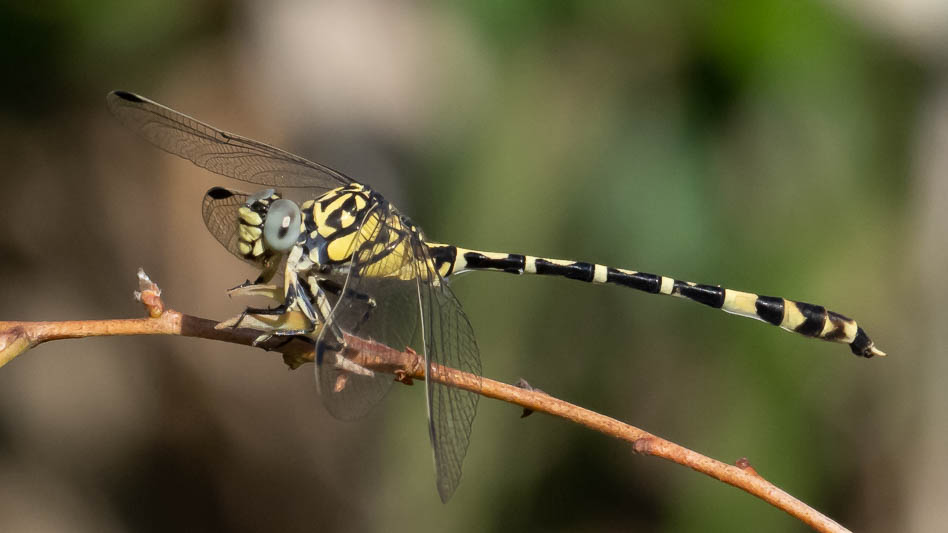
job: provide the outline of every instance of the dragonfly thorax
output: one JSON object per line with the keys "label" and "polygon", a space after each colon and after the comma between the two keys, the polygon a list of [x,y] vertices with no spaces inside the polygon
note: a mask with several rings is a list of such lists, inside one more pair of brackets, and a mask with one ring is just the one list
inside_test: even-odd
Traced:
{"label": "dragonfly thorax", "polygon": [[353,246],[367,216],[376,204],[375,193],[366,187],[359,184],[353,184],[334,189],[313,200],[302,203],[303,231],[300,241],[308,258],[316,265],[331,267],[347,264],[351,258]]}

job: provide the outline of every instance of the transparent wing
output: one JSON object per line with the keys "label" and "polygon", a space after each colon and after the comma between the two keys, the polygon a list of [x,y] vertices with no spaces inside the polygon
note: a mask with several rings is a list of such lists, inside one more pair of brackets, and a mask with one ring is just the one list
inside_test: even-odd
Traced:
{"label": "transparent wing", "polygon": [[[399,350],[417,347],[420,334],[417,291],[414,280],[388,280],[377,277],[379,264],[358,250],[370,250],[388,234],[387,226],[378,222],[385,217],[385,206],[375,206],[366,217],[349,251],[352,257],[344,284],[335,294],[330,291],[324,291],[330,302],[332,310],[317,341],[316,379],[321,398],[328,411],[339,419],[353,419],[364,415],[386,394],[394,380],[393,375],[377,372],[367,376],[339,367],[341,348],[335,334],[340,331],[365,339],[371,339]],[[409,258],[403,254],[390,256],[391,265],[407,266]]]}
{"label": "transparent wing", "polygon": [[[432,367],[448,367],[480,376],[481,368],[479,354],[471,325],[451,289],[435,269],[421,236],[410,224],[402,222],[388,204],[379,206],[364,220],[355,249],[344,297],[333,310],[331,322],[355,335],[381,342],[397,350],[410,348],[425,355],[428,376],[432,376]],[[437,473],[437,486],[442,502],[449,499],[459,483],[479,396],[474,393],[448,386],[428,378],[426,384],[430,438],[432,443]],[[376,305],[364,319],[366,307],[359,295],[371,295]]]}
{"label": "transparent wing", "polygon": [[238,209],[245,204],[249,195],[241,192],[218,187],[214,187],[205,194],[202,204],[203,219],[208,230],[229,252],[241,259],[256,266],[262,267],[262,258],[256,261],[245,258],[237,249],[239,220],[238,215]]}
{"label": "transparent wing", "polygon": [[[421,301],[426,340],[426,375],[432,375],[432,366],[436,365],[459,370],[479,377],[481,373],[481,363],[473,329],[459,302],[447,283],[434,268],[426,247],[419,241],[413,245],[419,256],[426,259],[416,264],[426,269],[425,278],[435,281],[420,284]],[[438,491],[443,502],[447,502],[459,484],[464,460],[470,441],[470,436],[479,398],[478,394],[448,386],[427,378],[426,383],[429,414],[429,429],[435,458]]]}
{"label": "transparent wing", "polygon": [[222,131],[143,97],[123,91],[113,91],[107,97],[108,108],[120,122],[163,150],[191,161],[198,166],[219,174],[251,183],[277,187],[304,187],[323,192],[353,182],[350,178],[330,168],[260,142]]}
{"label": "transparent wing", "polygon": [[269,269],[280,272],[278,265],[285,257],[279,256],[265,255],[255,259],[249,259],[242,255],[237,248],[239,223],[238,214],[239,208],[245,204],[249,195],[245,193],[220,187],[214,187],[205,194],[202,204],[202,211],[205,224],[208,230],[231,254],[263,271]]}

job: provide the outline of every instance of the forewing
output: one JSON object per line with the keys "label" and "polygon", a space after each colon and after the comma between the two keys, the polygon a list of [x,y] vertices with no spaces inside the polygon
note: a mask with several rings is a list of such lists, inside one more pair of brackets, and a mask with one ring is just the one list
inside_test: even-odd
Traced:
{"label": "forewing", "polygon": [[198,166],[219,174],[247,182],[276,187],[307,187],[322,192],[351,183],[351,179],[339,172],[272,146],[220,130],[162,105],[137,95],[122,91],[113,91],[107,97],[108,108],[120,122],[163,150],[191,161]]}

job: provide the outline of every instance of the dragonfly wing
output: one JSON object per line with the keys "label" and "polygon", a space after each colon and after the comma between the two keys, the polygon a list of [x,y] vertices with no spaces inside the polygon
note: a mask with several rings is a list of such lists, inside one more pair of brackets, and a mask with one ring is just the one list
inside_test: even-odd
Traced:
{"label": "dragonfly wing", "polygon": [[112,91],[107,97],[108,108],[120,122],[163,150],[191,161],[198,166],[225,176],[252,183],[275,187],[303,187],[322,192],[351,183],[351,179],[338,171],[260,142],[223,131],[143,97],[123,91]]}
{"label": "dragonfly wing", "polygon": [[[329,323],[361,338],[374,340],[401,352],[409,348],[426,356],[426,375],[432,376],[432,368],[448,367],[479,376],[481,372],[479,355],[472,328],[455,295],[437,271],[420,234],[410,223],[400,218],[388,204],[379,204],[367,215],[352,247],[352,261],[343,297],[333,310]],[[463,461],[470,441],[470,434],[479,396],[474,393],[448,386],[433,379],[426,379],[429,432],[434,454],[439,495],[444,502],[451,497],[460,480]],[[325,362],[320,367],[321,391],[331,384],[331,373],[324,372]],[[331,335],[327,326],[322,334]]]}
{"label": "dragonfly wing", "polygon": [[262,261],[262,257],[259,261],[253,261],[246,258],[240,253],[237,247],[239,240],[238,230],[239,226],[239,218],[238,211],[240,207],[245,205],[249,195],[241,192],[220,187],[214,187],[205,194],[202,204],[203,219],[208,230],[230,253],[259,267]]}
{"label": "dragonfly wing", "polygon": [[239,241],[239,217],[238,210],[246,204],[249,194],[220,187],[214,187],[205,194],[202,204],[202,213],[205,224],[209,232],[233,255],[262,271],[269,270],[278,274],[282,271],[276,263],[284,261],[285,256],[263,255],[256,258],[249,258],[241,254],[237,246]]}
{"label": "dragonfly wing", "polygon": [[402,254],[391,254],[382,262],[378,256],[372,256],[370,251],[391,233],[386,223],[379,223],[387,217],[388,210],[384,204],[372,207],[352,240],[349,251],[351,258],[346,279],[337,291],[323,291],[333,308],[317,341],[316,381],[319,392],[324,404],[329,412],[339,419],[353,419],[364,415],[386,394],[395,378],[390,374],[374,372],[367,375],[340,367],[341,349],[337,336],[341,331],[363,339],[370,339],[401,351],[417,345],[420,338],[420,319],[416,285],[413,279],[402,280],[381,278],[382,269],[390,267],[408,267],[410,258]]}
{"label": "dragonfly wing", "polygon": [[[481,374],[481,363],[473,329],[459,302],[446,281],[434,268],[426,247],[417,237],[414,247],[422,261],[416,261],[423,270],[419,286],[425,338],[426,376],[432,376],[432,367],[445,367],[462,371],[478,378]],[[437,488],[443,502],[447,502],[453,494],[460,481],[463,463],[470,441],[471,428],[476,414],[479,394],[449,386],[429,378],[426,382],[430,438],[432,443],[437,473]]]}

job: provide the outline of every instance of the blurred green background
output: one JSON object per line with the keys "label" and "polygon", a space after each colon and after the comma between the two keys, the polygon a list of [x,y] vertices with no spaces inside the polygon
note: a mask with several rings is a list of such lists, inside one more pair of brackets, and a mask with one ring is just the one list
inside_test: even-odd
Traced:
{"label": "blurred green background", "polygon": [[[221,127],[324,162],[374,186],[439,241],[477,248],[588,260],[823,304],[858,319],[890,358],[858,360],[842,345],[814,341],[673,299],[552,279],[471,273],[453,283],[478,335],[486,376],[511,383],[522,376],[549,393],[633,424],[728,463],[745,455],[763,476],[855,531],[934,531],[948,521],[948,430],[945,351],[948,183],[948,5],[922,1],[500,2],[172,2],[0,3],[0,149],[2,196],[0,243],[0,319],[45,320],[141,316],[130,295],[140,265],[162,286],[169,307],[222,320],[242,309],[223,292],[252,274],[204,231],[199,208],[204,191],[215,184],[242,187],[147,146],[116,123],[104,108],[107,90],[129,89]],[[336,422],[320,407],[309,367],[287,373],[279,357],[248,348],[183,338],[109,338],[47,344],[0,369],[0,531],[802,531],[804,525],[742,492],[665,461],[633,455],[625,444],[540,414],[521,421],[517,407],[482,399],[461,485],[449,505],[437,500],[421,388],[396,386],[382,406],[359,423]]]}

